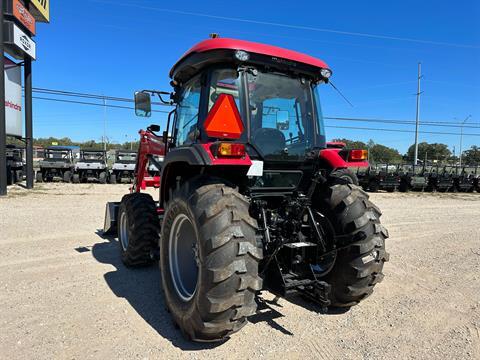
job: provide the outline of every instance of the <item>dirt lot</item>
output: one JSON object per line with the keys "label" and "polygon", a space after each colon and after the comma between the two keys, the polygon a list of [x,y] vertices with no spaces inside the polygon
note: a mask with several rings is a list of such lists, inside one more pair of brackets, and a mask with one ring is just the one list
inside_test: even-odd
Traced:
{"label": "dirt lot", "polygon": [[480,359],[480,194],[373,194],[372,199],[384,211],[383,222],[391,233],[387,245],[391,257],[385,268],[385,279],[370,298],[347,313],[321,314],[314,305],[299,299],[291,301],[280,300],[279,305],[264,309],[239,333],[220,346],[187,343],[172,324],[164,306],[159,287],[159,273],[156,267],[139,270],[127,270],[119,261],[117,245],[114,240],[104,239],[96,233],[102,226],[105,202],[120,199],[126,187],[121,185],[75,185],[51,184],[42,185],[29,195],[20,187],[13,188],[9,197],[0,199],[0,358],[9,359],[161,358],[226,359],[268,358],[379,359],[439,358],[444,359]]}

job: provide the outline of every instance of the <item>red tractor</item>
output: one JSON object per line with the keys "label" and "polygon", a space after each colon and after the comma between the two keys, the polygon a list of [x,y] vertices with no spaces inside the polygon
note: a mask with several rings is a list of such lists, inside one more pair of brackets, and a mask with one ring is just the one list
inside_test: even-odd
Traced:
{"label": "red tractor", "polygon": [[[368,199],[366,192],[341,175],[349,167],[366,160],[366,153],[327,148],[320,102],[321,85],[327,83],[332,72],[324,61],[300,53],[272,46],[232,39],[215,38],[203,41],[191,48],[173,67],[170,73],[173,90],[167,103],[175,105],[163,134],[156,134],[160,129],[156,124],[142,132],[135,181],[130,194],[124,196],[121,202],[107,204],[105,231],[117,230],[122,260],[128,267],[149,265],[158,257],[165,301],[174,321],[189,339],[197,341],[218,341],[241,329],[256,311],[256,297],[262,289],[281,297],[301,293],[324,307],[352,307],[371,294],[375,285],[383,279],[382,268],[388,257],[384,247],[388,232],[380,223],[381,210]],[[149,161],[164,154],[160,177],[146,184],[159,187],[159,198],[155,199],[141,191]],[[135,94],[136,115],[151,116],[151,94],[162,96],[167,93],[145,90]]]}

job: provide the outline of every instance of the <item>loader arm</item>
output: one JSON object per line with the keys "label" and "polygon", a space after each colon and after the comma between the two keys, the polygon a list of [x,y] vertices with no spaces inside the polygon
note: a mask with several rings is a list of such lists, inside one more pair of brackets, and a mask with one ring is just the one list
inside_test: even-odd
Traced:
{"label": "loader arm", "polygon": [[140,192],[146,182],[148,182],[150,186],[155,186],[157,183],[160,184],[160,179],[150,179],[148,172],[148,167],[149,161],[154,155],[163,156],[165,155],[165,144],[160,136],[155,135],[152,131],[142,129],[139,131],[140,137],[140,142],[134,176],[134,182],[131,189],[131,192]]}

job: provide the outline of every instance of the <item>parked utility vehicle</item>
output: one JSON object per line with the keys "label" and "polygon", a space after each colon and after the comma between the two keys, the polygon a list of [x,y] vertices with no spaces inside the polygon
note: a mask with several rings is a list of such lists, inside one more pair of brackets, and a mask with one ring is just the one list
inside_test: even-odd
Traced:
{"label": "parked utility vehicle", "polygon": [[104,184],[107,182],[108,173],[106,159],[106,152],[102,150],[81,150],[79,159],[75,165],[75,172],[73,175],[73,182],[76,183],[94,181]]}
{"label": "parked utility vehicle", "polygon": [[[132,191],[118,203],[107,203],[105,232],[117,227],[121,256],[126,266],[143,266],[152,262],[159,246],[159,263],[165,303],[173,318],[187,338],[198,341],[218,341],[241,329],[256,311],[256,297],[261,290],[268,290],[279,296],[288,297],[296,293],[308,297],[323,307],[352,307],[371,294],[375,285],[383,279],[382,268],[388,256],[385,250],[387,231],[380,223],[381,212],[362,189],[333,174],[357,162],[366,160],[362,154],[359,158],[327,148],[319,95],[333,73],[325,62],[304,54],[272,46],[231,39],[214,38],[195,45],[175,64],[170,73],[174,90],[170,98],[176,107],[170,116],[163,136],[155,134],[159,126],[152,126],[142,135]],[[166,154],[162,167],[158,199],[140,192],[140,184],[146,171],[147,159],[162,152]],[[142,91],[135,95],[137,115],[151,116],[150,94],[165,94],[154,91]]]}
{"label": "parked utility vehicle", "polygon": [[36,182],[51,181],[57,181],[70,182],[72,179],[74,168],[72,149],[65,147],[56,146],[45,149],[44,159],[39,162],[40,169],[36,174]]}
{"label": "parked utility vehicle", "polygon": [[23,175],[25,171],[25,163],[23,159],[23,149],[18,147],[14,145],[6,145],[6,157],[7,163],[6,161],[7,171],[7,185],[11,185],[23,180]]}
{"label": "parked utility vehicle", "polygon": [[134,178],[134,173],[137,155],[137,153],[133,151],[125,150],[117,150],[115,153],[115,160],[110,171],[110,183],[114,184],[119,183],[132,183]]}

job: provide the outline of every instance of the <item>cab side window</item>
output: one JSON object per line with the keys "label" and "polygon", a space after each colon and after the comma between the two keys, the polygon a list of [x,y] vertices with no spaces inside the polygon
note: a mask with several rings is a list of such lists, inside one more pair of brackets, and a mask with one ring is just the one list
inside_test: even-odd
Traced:
{"label": "cab side window", "polygon": [[201,84],[200,77],[196,77],[186,84],[177,107],[176,136],[176,145],[179,146],[191,144],[194,140],[197,127],[199,108],[201,89]]}

